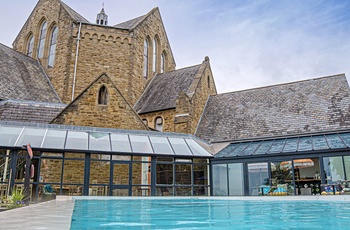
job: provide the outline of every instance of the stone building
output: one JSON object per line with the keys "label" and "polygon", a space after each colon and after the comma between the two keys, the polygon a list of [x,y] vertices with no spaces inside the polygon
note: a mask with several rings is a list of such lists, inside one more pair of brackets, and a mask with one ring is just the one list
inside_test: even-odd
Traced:
{"label": "stone building", "polygon": [[[0,131],[1,181],[0,186],[10,187],[23,185],[23,181],[15,181],[23,178],[23,163],[26,155],[22,145],[29,140],[34,150],[35,178],[31,183],[38,199],[41,186],[47,183],[57,186],[61,195],[69,187],[70,193],[87,195],[100,189],[98,194],[109,195],[160,195],[256,195],[262,179],[274,180],[273,171],[284,162],[306,159],[317,152],[308,171],[297,171],[309,177],[315,171],[320,172],[330,160],[331,144],[323,148],[285,148],[288,144],[307,138],[317,137],[318,143],[339,141],[349,130],[350,126],[350,90],[344,74],[221,94],[217,93],[209,57],[204,57],[200,64],[176,70],[175,60],[162,20],[159,9],[155,8],[146,14],[122,23],[110,25],[105,9],[99,10],[95,22],[90,22],[60,0],[39,0],[10,48],[0,44]],[[343,180],[350,179],[350,160],[346,140],[342,139],[343,145],[337,145],[339,167],[343,167],[343,174],[335,176]],[[305,186],[293,177],[288,179],[294,190],[288,194],[298,194],[296,187]],[[327,183],[330,179],[322,174],[314,184]],[[272,155],[275,144],[282,143],[278,154]],[[60,145],[45,142],[54,139],[61,140]],[[38,133],[32,141],[28,132]],[[332,138],[328,135],[340,135],[338,139]],[[230,171],[242,177],[231,176]],[[10,167],[12,179],[8,179]],[[77,142],[70,145],[71,138]],[[271,144],[267,148],[262,142]],[[232,183],[241,185],[229,187]]]}

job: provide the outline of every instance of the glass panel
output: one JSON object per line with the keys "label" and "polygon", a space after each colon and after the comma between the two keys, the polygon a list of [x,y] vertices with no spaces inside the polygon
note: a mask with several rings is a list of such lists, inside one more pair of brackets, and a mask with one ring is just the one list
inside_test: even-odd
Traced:
{"label": "glass panel", "polygon": [[242,155],[242,153],[247,147],[251,142],[245,142],[247,143],[242,143],[238,146],[232,151],[228,154],[225,156],[238,156]]}
{"label": "glass panel", "polygon": [[[10,176],[11,161],[11,157],[9,156],[1,156],[0,159],[0,182],[4,182],[4,183],[8,184],[8,180]],[[4,186],[6,184],[0,184],[0,186]],[[2,197],[0,194],[0,198]],[[11,153],[9,152],[8,152],[9,154]]]}
{"label": "glass panel", "polygon": [[347,146],[348,147],[350,147],[350,133],[343,133],[339,134],[339,135]]}
{"label": "glass panel", "polygon": [[227,174],[227,164],[214,164],[216,165],[212,165],[213,187],[213,195],[216,196],[227,196],[228,194]]}
{"label": "glass panel", "polygon": [[191,139],[185,139],[192,152],[195,156],[213,156],[209,153],[195,141]]}
{"label": "glass panel", "polygon": [[321,135],[317,136],[313,136],[312,138],[314,151],[315,150],[329,149],[329,147],[325,138],[324,135]]}
{"label": "glass panel", "polygon": [[112,192],[112,196],[129,196],[129,189],[113,189]]}
{"label": "glass panel", "polygon": [[298,151],[311,151],[312,149],[312,144],[311,137],[300,137],[299,140],[298,147]]}
{"label": "glass panel", "polygon": [[150,138],[154,151],[154,153],[163,154],[173,154],[173,152],[170,146],[168,139],[165,137],[154,137],[150,136]]}
{"label": "glass panel", "polygon": [[287,161],[279,162],[281,161],[277,161],[275,162],[271,162],[271,182],[270,184],[271,186],[269,190],[269,195],[294,195],[294,191],[293,174],[292,165],[291,161]]}
{"label": "glass panel", "polygon": [[68,131],[68,134],[65,149],[74,149],[87,150],[88,146],[88,133],[86,132],[80,132],[72,131]]}
{"label": "glass panel", "polygon": [[[105,161],[91,160],[90,165],[90,179],[89,183],[92,184],[99,184],[99,185],[103,184],[107,185],[109,184],[110,172],[110,163],[109,161]],[[97,157],[97,154],[92,154],[91,157],[92,159]]]}
{"label": "glass panel", "polygon": [[174,194],[173,190],[175,189],[172,187],[158,187],[157,185],[156,190],[156,195],[159,196],[173,196]]}
{"label": "glass panel", "polygon": [[325,135],[328,142],[330,148],[334,149],[339,148],[344,148],[346,147],[337,134],[332,134],[330,135]]}
{"label": "glass panel", "polygon": [[268,167],[268,163],[250,163],[252,164],[248,164],[248,169],[249,191],[249,195],[266,195],[268,192],[269,184]]}
{"label": "glass panel", "polygon": [[198,158],[193,158],[193,162],[196,163],[208,164],[209,162],[209,160],[208,159]]}
{"label": "glass panel", "polygon": [[84,160],[69,160],[65,159],[64,164],[64,170],[63,179],[63,183],[78,183],[83,184],[84,182]]}
{"label": "glass panel", "polygon": [[346,180],[350,181],[350,156],[344,156],[345,171],[346,175]]}
{"label": "glass panel", "polygon": [[48,130],[45,137],[44,142],[42,147],[44,148],[59,149],[63,149],[66,137],[66,135],[67,131],[57,130]]}
{"label": "glass panel", "polygon": [[203,186],[197,187],[197,186],[193,188],[193,196],[208,196],[209,187],[201,187]]}
{"label": "glass panel", "polygon": [[192,155],[192,154],[189,149],[184,139],[180,138],[169,138],[169,140],[174,150],[176,155]]}
{"label": "glass panel", "polygon": [[192,165],[188,164],[176,164],[175,167],[175,175],[176,181],[175,181],[177,185],[191,185],[192,183]]}
{"label": "glass panel", "polygon": [[173,162],[174,160],[174,158],[170,157],[156,157],[156,161],[159,162]]}
{"label": "glass panel", "polygon": [[3,146],[14,146],[15,143],[22,129],[23,128],[11,127],[6,127],[2,126],[1,128],[0,126],[0,145]]}
{"label": "glass panel", "polygon": [[127,155],[112,155],[112,160],[121,161],[131,161],[131,156]]}
{"label": "glass panel", "polygon": [[257,142],[253,142],[241,153],[244,155],[250,155],[254,153],[260,145],[263,142],[261,141]]}
{"label": "glass panel", "polygon": [[49,159],[43,158],[41,161],[40,173],[40,177],[39,182],[46,183],[59,183],[61,182],[62,166],[62,159]]}
{"label": "glass panel", "polygon": [[46,130],[44,129],[26,128],[25,128],[16,146],[20,146],[27,145],[29,142],[32,147],[41,147],[41,144]]}
{"label": "glass panel", "polygon": [[326,183],[329,184],[334,184],[338,182],[336,181],[344,180],[345,178],[344,172],[343,163],[342,157],[338,156],[339,157],[324,157],[323,159],[324,167],[324,171],[326,179]]}
{"label": "glass panel", "polygon": [[267,141],[263,141],[263,142],[255,152],[254,154],[266,154],[269,150],[272,144],[273,144],[273,140],[269,140]]}
{"label": "glass panel", "polygon": [[234,143],[236,144],[231,144],[226,147],[215,155],[216,159],[218,157],[223,157],[229,154],[240,144],[238,143]]}
{"label": "glass panel", "polygon": [[151,183],[150,173],[151,171],[151,164],[149,163],[137,163],[133,162],[132,167],[132,176],[133,174],[132,180],[132,184],[135,185],[150,185]]}
{"label": "glass panel", "polygon": [[114,163],[113,166],[113,184],[116,185],[129,185],[129,164],[124,164]]}
{"label": "glass panel", "polygon": [[116,152],[131,152],[131,149],[129,141],[128,135],[116,134],[111,134],[112,150]]}
{"label": "glass panel", "polygon": [[192,196],[192,188],[190,187],[176,187],[175,190],[176,193],[174,194],[177,196]]}
{"label": "glass panel", "polygon": [[193,167],[194,167],[194,184],[197,185],[208,185],[208,165],[195,164]]}
{"label": "glass panel", "polygon": [[274,141],[269,151],[269,153],[281,153],[286,141],[286,139],[278,139]]}
{"label": "glass panel", "polygon": [[89,196],[107,196],[108,194],[108,192],[109,186],[105,185],[106,186],[100,185],[98,186],[89,186]]}
{"label": "glass panel", "polygon": [[151,187],[149,186],[133,186],[132,189],[132,196],[151,196]]}
{"label": "glass panel", "polygon": [[[295,185],[297,194],[300,195],[312,195],[321,194],[321,186],[320,173],[319,159],[317,158],[307,158],[303,159],[293,159],[294,169]],[[291,162],[289,160],[288,164],[287,162],[282,162],[282,164],[286,167],[290,167]]]}
{"label": "glass panel", "polygon": [[89,150],[106,151],[111,151],[110,145],[109,134],[107,133],[90,133],[90,138],[89,142],[90,146],[89,145]]}
{"label": "glass panel", "polygon": [[295,152],[297,151],[298,139],[299,138],[289,138],[291,139],[287,139],[284,147],[282,152]]}
{"label": "glass panel", "polygon": [[130,140],[132,148],[132,151],[135,153],[153,153],[153,151],[150,142],[148,138],[148,136],[140,136],[130,135]]}
{"label": "glass panel", "polygon": [[157,164],[156,168],[156,172],[157,178],[156,184],[172,185],[173,183],[173,164]]}
{"label": "glass panel", "polygon": [[231,196],[244,195],[244,183],[243,168],[243,164],[241,163],[237,163],[235,164],[228,164],[228,168],[229,186],[229,195]]}

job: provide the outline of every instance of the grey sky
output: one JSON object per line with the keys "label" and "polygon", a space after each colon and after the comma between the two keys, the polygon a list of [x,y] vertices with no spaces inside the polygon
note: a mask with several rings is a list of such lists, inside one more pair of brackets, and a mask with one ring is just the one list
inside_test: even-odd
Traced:
{"label": "grey sky", "polygon": [[[261,0],[257,1],[241,0],[147,0],[106,0],[102,1],[92,0],[64,0],[64,2],[91,22],[95,21],[96,15],[101,9],[103,1],[105,5],[105,11],[109,17],[109,25],[113,25],[139,16],[147,13],[154,7],[159,7],[171,46],[178,68],[199,64],[203,61],[205,56],[209,56],[217,88],[220,93],[275,84],[283,83],[343,73],[350,77],[350,63],[349,59],[350,49],[350,1],[334,0],[293,0]],[[38,0],[0,0],[0,43],[10,46],[36,4]]]}

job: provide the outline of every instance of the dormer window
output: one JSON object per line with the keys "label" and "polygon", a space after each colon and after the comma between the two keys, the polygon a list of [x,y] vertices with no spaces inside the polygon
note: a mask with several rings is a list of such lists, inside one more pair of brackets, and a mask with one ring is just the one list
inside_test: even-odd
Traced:
{"label": "dormer window", "polygon": [[157,117],[155,120],[155,130],[162,132],[163,128],[163,119],[161,117]]}
{"label": "dormer window", "polygon": [[42,58],[44,53],[45,42],[47,29],[47,25],[46,21],[44,21],[41,27],[39,41],[38,50],[38,54],[37,56],[38,58]]}
{"label": "dormer window", "polygon": [[99,91],[98,98],[98,104],[101,105],[107,105],[108,98],[108,94],[107,89],[105,86],[102,86]]}

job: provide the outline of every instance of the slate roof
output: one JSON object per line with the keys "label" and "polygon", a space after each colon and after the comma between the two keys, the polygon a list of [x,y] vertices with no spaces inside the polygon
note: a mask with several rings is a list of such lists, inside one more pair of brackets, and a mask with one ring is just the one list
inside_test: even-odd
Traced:
{"label": "slate roof", "polygon": [[67,105],[59,103],[43,103],[31,101],[21,101],[7,100],[0,102],[0,120],[11,121],[21,122],[42,123],[48,123]]}
{"label": "slate roof", "polygon": [[64,8],[74,21],[79,22],[86,23],[90,23],[89,21],[82,16],[67,5],[64,2],[60,1],[63,8]]}
{"label": "slate roof", "polygon": [[0,100],[4,100],[8,99],[19,100],[38,101],[45,102],[60,103],[61,101],[51,84],[49,80],[38,61],[14,50],[0,43]]}
{"label": "slate roof", "polygon": [[182,92],[189,94],[190,87],[201,65],[194,66],[168,72],[161,74],[157,74],[151,81],[137,102],[134,107],[135,111],[140,114],[149,112],[175,108],[178,95]]}
{"label": "slate roof", "polygon": [[157,7],[153,9],[148,13],[146,14],[133,19],[129,20],[125,22],[120,23],[113,26],[122,29],[132,30],[133,29],[137,26],[149,15],[155,10],[157,10]]}
{"label": "slate roof", "polygon": [[249,138],[263,137],[314,132],[341,129],[350,127],[350,91],[346,78],[344,74],[284,84],[265,87],[210,96],[197,129],[196,135],[205,140],[213,142],[226,141]]}

